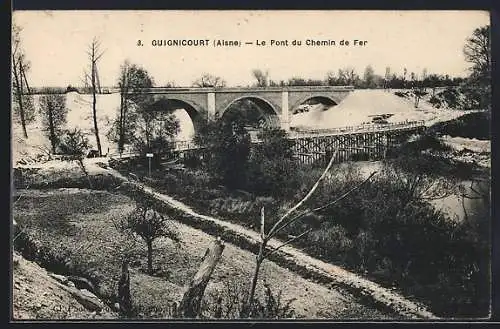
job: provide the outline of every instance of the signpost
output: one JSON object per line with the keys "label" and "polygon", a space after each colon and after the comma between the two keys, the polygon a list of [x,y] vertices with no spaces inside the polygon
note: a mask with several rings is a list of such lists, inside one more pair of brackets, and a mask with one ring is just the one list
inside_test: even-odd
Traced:
{"label": "signpost", "polygon": [[151,178],[151,158],[154,156],[153,153],[146,153],[146,157],[148,158],[148,168],[149,178]]}

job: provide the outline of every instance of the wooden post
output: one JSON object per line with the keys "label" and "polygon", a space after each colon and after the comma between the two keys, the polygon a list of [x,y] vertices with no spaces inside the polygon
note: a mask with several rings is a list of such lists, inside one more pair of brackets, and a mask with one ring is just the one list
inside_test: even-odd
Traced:
{"label": "wooden post", "polygon": [[224,249],[224,242],[218,237],[208,248],[203,256],[202,263],[199,268],[197,273],[191,281],[188,289],[184,294],[179,307],[183,317],[190,318],[194,318],[198,316],[200,308],[201,301],[203,297],[205,289],[209,281],[213,271],[221,256]]}

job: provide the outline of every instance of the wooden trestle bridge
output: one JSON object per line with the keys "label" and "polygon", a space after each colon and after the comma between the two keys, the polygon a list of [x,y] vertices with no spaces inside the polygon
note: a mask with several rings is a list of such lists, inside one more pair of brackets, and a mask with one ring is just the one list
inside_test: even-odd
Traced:
{"label": "wooden trestle bridge", "polygon": [[[301,162],[305,164],[316,165],[323,165],[328,162],[332,154],[337,150],[337,157],[336,162],[379,160],[385,158],[388,151],[398,146],[412,134],[418,134],[425,130],[425,121],[406,121],[408,122],[381,124],[374,124],[327,129],[293,130],[289,132],[289,139],[294,140],[293,150],[296,157]],[[191,141],[176,141],[174,148],[181,157],[194,155],[201,148]],[[252,143],[258,144],[260,141],[253,137]]]}

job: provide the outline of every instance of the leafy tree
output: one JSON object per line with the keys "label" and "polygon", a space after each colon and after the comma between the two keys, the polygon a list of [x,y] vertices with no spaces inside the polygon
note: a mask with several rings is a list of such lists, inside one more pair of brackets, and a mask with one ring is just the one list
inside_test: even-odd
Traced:
{"label": "leafy tree", "polygon": [[33,99],[26,75],[30,68],[30,64],[26,57],[23,49],[22,48],[20,35],[21,29],[20,27],[14,24],[13,26],[12,45],[12,74],[13,78],[12,80],[13,86],[12,91],[14,104],[13,108],[15,113],[19,116],[19,120],[22,126],[24,137],[28,138],[26,126],[29,123],[34,121],[35,117],[35,109]]}
{"label": "leafy tree", "polygon": [[293,158],[293,148],[294,142],[288,139],[285,131],[280,129],[273,128],[262,130],[258,136],[260,142],[255,147],[248,162],[248,178],[247,189],[260,195],[274,196],[279,195],[294,196],[297,187],[293,182],[295,182],[297,165]]}
{"label": "leafy tree", "polygon": [[120,106],[118,115],[113,124],[113,128],[108,135],[113,140],[117,142],[119,152],[122,153],[124,149],[124,145],[131,142],[134,129],[135,129],[137,117],[137,109],[142,107],[150,97],[142,92],[142,88],[150,88],[154,85],[154,81],[147,71],[143,68],[125,61],[120,68],[120,76],[118,82],[120,93]]}
{"label": "leafy tree", "polygon": [[53,153],[56,153],[56,149],[59,143],[62,128],[65,124],[68,111],[66,107],[66,96],[63,94],[53,94],[49,92],[47,94],[40,97],[40,111],[42,118],[43,129],[48,137],[51,143]]}
{"label": "leafy tree", "polygon": [[269,84],[269,71],[265,71],[258,69],[253,69],[252,72],[253,77],[257,80],[256,85],[257,83],[257,87],[267,87]]}
{"label": "leafy tree", "polygon": [[193,82],[193,86],[196,87],[208,87],[221,88],[226,86],[226,82],[220,77],[211,74],[205,73],[200,78]]}
{"label": "leafy tree", "polygon": [[246,127],[260,128],[265,121],[265,114],[263,114],[261,108],[251,99],[245,98],[247,99],[241,99],[231,104],[224,114],[223,119],[231,121],[238,121]]}
{"label": "leafy tree", "polygon": [[339,80],[334,71],[329,71],[325,79],[327,85],[331,86],[340,85]]}
{"label": "leafy tree", "polygon": [[179,122],[172,113],[168,113],[159,111],[150,110],[143,110],[137,113],[135,124],[135,129],[130,138],[133,148],[143,156],[147,153],[154,153],[156,164],[158,164],[162,157],[168,154],[173,148],[173,140],[179,130]]}
{"label": "leafy tree", "polygon": [[238,120],[235,121],[223,120],[208,121],[196,132],[194,140],[197,145],[206,149],[208,158],[206,162],[209,170],[215,179],[229,188],[233,189],[244,188],[246,181],[246,166],[250,153],[251,139],[242,122]]}
{"label": "leafy tree", "polygon": [[363,83],[365,88],[375,88],[376,86],[376,80],[374,71],[372,66],[370,65],[368,65],[365,69],[363,76]]}
{"label": "leafy tree", "polygon": [[61,153],[68,156],[69,161],[76,161],[87,178],[90,188],[92,188],[92,184],[87,170],[86,169],[83,161],[89,148],[89,141],[83,132],[79,129],[76,128],[72,130],[67,130],[63,131],[61,141],[60,139],[59,148]]}
{"label": "leafy tree", "polygon": [[338,70],[338,76],[333,72],[328,72],[326,79],[326,84],[331,86],[340,85],[347,85],[360,86],[360,79],[353,67],[348,66]]}

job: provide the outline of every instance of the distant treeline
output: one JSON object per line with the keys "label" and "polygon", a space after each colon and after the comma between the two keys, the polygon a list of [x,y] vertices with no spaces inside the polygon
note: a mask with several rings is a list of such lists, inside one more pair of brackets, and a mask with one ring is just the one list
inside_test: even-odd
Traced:
{"label": "distant treeline", "polygon": [[428,75],[424,74],[419,78],[413,72],[408,76],[405,74],[398,76],[395,74],[389,74],[385,77],[375,74],[369,66],[362,77],[355,73],[352,69],[340,69],[337,74],[333,72],[328,73],[327,77],[323,80],[317,79],[305,79],[297,76],[287,80],[282,80],[278,82],[273,80],[269,80],[269,86],[335,86],[350,85],[360,89],[375,89],[379,88],[402,89],[413,88],[417,87],[422,88],[433,88],[458,86],[467,80],[461,77],[451,77],[447,75],[432,74]]}
{"label": "distant treeline", "polygon": [[[268,80],[268,86],[272,87],[285,86],[340,86],[349,85],[359,89],[393,89],[426,88],[452,87],[461,85],[467,79],[460,77],[451,77],[447,75],[430,74],[422,79],[418,79],[415,74],[411,73],[408,78],[406,75],[397,76],[396,73],[386,77],[374,74],[371,69],[367,69],[362,77],[358,76],[353,70],[341,70],[337,74],[330,72],[324,80],[316,79],[307,79],[300,77],[293,77],[287,80],[276,81],[272,80]],[[81,94],[89,94],[92,92],[91,87],[74,87],[70,85],[66,87],[35,87],[30,89],[31,94],[63,94],[69,92],[77,92]],[[106,94],[114,92],[118,92],[118,88],[114,87],[101,88],[99,93]]]}
{"label": "distant treeline", "polygon": [[[74,87],[69,85],[66,87],[30,87],[30,94],[64,94],[70,92],[76,92],[80,94],[88,94],[92,93],[92,87]],[[116,87],[112,87],[108,88],[101,88],[100,93],[107,94],[115,91]]]}

